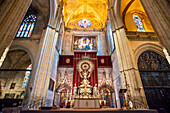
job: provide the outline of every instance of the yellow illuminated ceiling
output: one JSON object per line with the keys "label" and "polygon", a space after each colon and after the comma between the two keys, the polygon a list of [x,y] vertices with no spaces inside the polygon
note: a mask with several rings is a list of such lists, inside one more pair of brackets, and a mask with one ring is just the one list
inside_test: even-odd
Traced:
{"label": "yellow illuminated ceiling", "polygon": [[132,11],[137,10],[143,12],[145,12],[143,7],[140,1],[141,0],[133,0],[135,1],[131,0],[121,0],[121,15],[125,9],[130,2],[131,1],[133,1],[129,8],[127,9],[126,13],[128,13]]}
{"label": "yellow illuminated ceiling", "polygon": [[121,0],[121,13],[122,19],[124,26],[127,30],[128,31],[137,31],[137,29],[133,19],[133,16],[134,14],[139,16],[142,20],[142,22],[144,26],[145,31],[148,32],[154,32],[152,27],[148,19],[144,9],[140,1],[141,0]]}
{"label": "yellow illuminated ceiling", "polygon": [[[105,23],[107,18],[107,13],[108,5],[107,0],[63,0],[63,10],[65,26],[66,28],[81,29],[95,30],[99,30],[105,27]],[[92,23],[92,25],[88,28],[81,28],[78,24],[78,22],[82,19],[87,19],[91,21]]]}

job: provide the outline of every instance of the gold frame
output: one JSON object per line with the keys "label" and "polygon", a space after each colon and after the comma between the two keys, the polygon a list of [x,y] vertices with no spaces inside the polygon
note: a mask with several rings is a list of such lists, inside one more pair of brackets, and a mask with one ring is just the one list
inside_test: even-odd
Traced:
{"label": "gold frame", "polygon": [[[97,35],[77,35],[73,35],[72,40],[72,52],[98,52],[98,49],[97,46],[98,48],[97,43]],[[76,36],[80,36],[78,37],[82,36],[91,37],[95,37],[96,43],[96,50],[73,50],[74,41],[74,37]]]}

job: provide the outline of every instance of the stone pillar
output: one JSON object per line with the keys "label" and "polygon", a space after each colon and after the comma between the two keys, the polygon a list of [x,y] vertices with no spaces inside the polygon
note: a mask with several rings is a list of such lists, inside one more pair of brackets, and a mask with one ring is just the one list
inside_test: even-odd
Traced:
{"label": "stone pillar", "polygon": [[[32,91],[30,97],[28,97],[29,99],[28,105],[33,103],[33,98],[36,98],[36,104],[35,108],[37,108],[41,105],[53,106],[53,102],[55,89],[53,89],[53,91],[48,90],[50,78],[52,78],[55,82],[56,84],[57,67],[58,63],[59,55],[58,51],[56,50],[56,46],[58,35],[59,30],[57,29],[59,28],[58,26],[61,18],[62,10],[62,9],[59,5],[57,9],[56,6],[57,8],[56,4],[52,3],[50,4],[54,6],[51,6],[51,15],[48,26],[44,31],[44,35],[42,35],[39,48],[40,53],[38,53],[39,55],[37,58],[38,60],[36,68],[37,68],[35,73],[32,74],[34,75],[32,78],[33,82],[33,86]],[[55,83],[54,86],[56,85]]]}
{"label": "stone pillar", "polygon": [[116,52],[115,50],[111,56],[112,60],[112,67],[113,65],[112,72],[113,75],[112,80],[113,84],[115,93],[115,107],[120,108],[121,108],[119,96],[119,90],[120,90],[122,86],[120,80],[120,75],[118,61],[116,53]]}
{"label": "stone pillar", "polygon": [[170,56],[167,51],[166,48],[163,48],[163,51],[166,58],[169,64],[170,64]]}
{"label": "stone pillar", "polygon": [[27,11],[27,10],[29,7],[32,1],[33,0],[4,0],[0,5],[0,35],[1,33],[0,38],[0,59],[1,57],[4,52],[6,48],[10,46],[12,42],[15,37],[17,31],[21,23],[23,18]]}
{"label": "stone pillar", "polygon": [[121,21],[121,17],[118,11],[116,10],[114,10],[120,5],[116,4],[115,7],[110,9],[111,22],[112,30],[114,38],[116,49],[116,53],[118,61],[119,71],[120,69],[120,75],[115,75],[121,77],[121,80],[122,88],[126,88],[128,89],[127,93],[129,96],[128,100],[132,100],[132,102],[136,100],[137,99],[139,103],[138,103],[134,103],[136,107],[137,106],[141,106],[138,104],[141,103],[144,105],[141,107],[145,108],[149,108],[148,107],[146,99],[145,94],[141,94],[140,92],[136,90],[140,85],[137,81],[135,70],[136,70],[135,67],[133,60],[133,54],[130,47],[129,42],[129,40],[127,39],[125,31]]}
{"label": "stone pillar", "polygon": [[153,28],[158,37],[160,42],[167,50],[170,55],[170,1],[168,0],[140,0],[150,21]]}

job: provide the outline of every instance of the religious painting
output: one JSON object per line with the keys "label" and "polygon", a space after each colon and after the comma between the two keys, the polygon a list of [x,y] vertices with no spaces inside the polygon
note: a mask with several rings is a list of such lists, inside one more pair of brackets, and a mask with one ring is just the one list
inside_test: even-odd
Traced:
{"label": "religious painting", "polygon": [[73,38],[72,51],[77,52],[85,52],[83,51],[88,52],[97,52],[97,37],[95,36],[86,36],[76,35],[78,36],[73,36]]}

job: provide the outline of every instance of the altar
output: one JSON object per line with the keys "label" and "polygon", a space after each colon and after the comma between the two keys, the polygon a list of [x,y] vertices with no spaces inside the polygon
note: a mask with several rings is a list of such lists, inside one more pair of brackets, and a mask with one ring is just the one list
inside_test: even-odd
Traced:
{"label": "altar", "polygon": [[74,103],[74,107],[72,108],[79,109],[99,109],[100,107],[99,98],[91,98],[93,99],[85,98],[80,98],[82,99],[78,98],[75,98]]}
{"label": "altar", "polygon": [[[75,53],[75,64],[76,66],[74,67],[73,86],[74,86],[73,89],[74,109],[99,109],[100,107],[98,85],[97,68],[97,59],[96,61],[97,56],[95,55],[98,53],[94,52],[96,53]],[[77,57],[78,55],[78,59]],[[94,58],[91,58],[92,57]]]}

